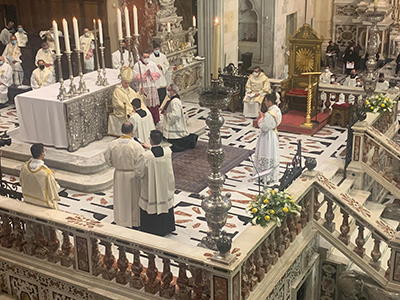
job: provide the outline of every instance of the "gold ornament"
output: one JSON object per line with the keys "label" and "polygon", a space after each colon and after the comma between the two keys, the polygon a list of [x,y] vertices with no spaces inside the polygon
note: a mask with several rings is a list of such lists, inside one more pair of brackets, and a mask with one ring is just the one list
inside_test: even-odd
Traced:
{"label": "gold ornament", "polygon": [[297,50],[296,55],[296,68],[301,72],[310,72],[313,70],[314,66],[314,54],[312,50],[304,48],[301,48]]}

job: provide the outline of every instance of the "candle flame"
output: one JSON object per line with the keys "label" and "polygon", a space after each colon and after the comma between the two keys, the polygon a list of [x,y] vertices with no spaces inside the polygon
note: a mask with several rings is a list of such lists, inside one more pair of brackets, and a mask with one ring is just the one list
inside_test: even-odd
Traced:
{"label": "candle flame", "polygon": [[66,19],[64,18],[61,20],[64,22],[66,22]]}
{"label": "candle flame", "polygon": [[217,16],[215,19],[215,23],[213,24],[218,25],[219,23],[219,19]]}
{"label": "candle flame", "polygon": [[133,5],[133,8],[136,9],[137,9],[136,5]]}
{"label": "candle flame", "polygon": [[93,19],[93,23],[96,23],[96,21],[97,20]]}
{"label": "candle flame", "polygon": [[117,8],[117,11],[120,12],[120,8]]}
{"label": "candle flame", "polygon": [[102,20],[98,19],[98,22],[101,23],[101,21]]}
{"label": "candle flame", "polygon": [[73,17],[74,20],[76,20],[76,17]]}

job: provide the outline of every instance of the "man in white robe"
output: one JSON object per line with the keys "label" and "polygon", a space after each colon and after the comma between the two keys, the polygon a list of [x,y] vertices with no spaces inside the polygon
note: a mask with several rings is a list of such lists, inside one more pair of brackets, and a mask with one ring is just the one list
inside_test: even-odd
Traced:
{"label": "man in white robe", "polygon": [[26,46],[28,42],[28,38],[27,34],[24,30],[22,25],[18,25],[18,29],[16,33],[15,34],[18,43],[17,43],[19,47],[26,47]]}
{"label": "man in white robe", "polygon": [[182,103],[179,97],[179,88],[174,84],[170,84],[167,89],[168,95],[161,108],[161,113],[164,117],[163,118],[163,134],[167,141],[172,144],[171,149],[174,152],[179,152],[183,151],[187,149],[194,149],[197,143],[198,136],[194,134],[189,134],[186,124],[186,120],[182,106]]}
{"label": "man in white robe", "polygon": [[0,104],[5,104],[8,100],[8,88],[12,85],[13,81],[13,72],[11,66],[7,63],[6,62],[4,57],[0,55]]}
{"label": "man in white robe", "polygon": [[42,44],[42,48],[38,50],[38,51],[35,58],[35,64],[38,65],[38,61],[42,59],[45,63],[45,67],[49,69],[55,78],[54,66],[55,56],[55,55],[51,49],[50,48],[48,43],[47,42],[43,42]]}
{"label": "man in white robe", "polygon": [[266,94],[271,92],[271,88],[269,80],[267,76],[261,71],[260,67],[256,67],[253,72],[250,76],[246,84],[246,94],[243,100],[243,113],[245,117],[255,118],[258,117],[258,113],[261,109],[261,105]]}
{"label": "man in white robe", "polygon": [[320,76],[319,81],[320,79],[320,83],[326,84],[330,84],[331,75],[332,77],[333,73],[330,71],[330,67],[328,66],[326,66],[324,71]]}
{"label": "man in white robe", "polygon": [[167,81],[167,77],[166,77],[169,70],[169,62],[165,54],[161,53],[160,50],[160,46],[158,43],[154,43],[153,46],[153,52],[150,56],[150,61],[154,62],[157,66],[159,69],[160,73],[160,77],[156,82],[157,89],[160,103],[160,106],[166,96]]}
{"label": "man in white robe", "polygon": [[58,203],[60,200],[58,193],[60,187],[56,181],[53,172],[44,164],[45,150],[43,144],[38,143],[31,146],[31,151],[32,157],[28,162],[24,164],[20,172],[20,183],[22,190],[23,197],[25,202],[41,206],[58,209]]}
{"label": "man in white robe", "polygon": [[45,67],[45,64],[43,60],[39,60],[38,63],[38,68],[37,68],[32,72],[31,79],[31,85],[32,89],[38,89],[43,87],[48,86],[54,83],[54,78],[51,73],[49,69]]}
{"label": "man in white robe", "polygon": [[272,185],[278,183],[279,177],[279,140],[277,128],[281,122],[282,118],[282,115],[280,110],[276,104],[276,97],[275,92],[271,94],[267,94],[264,101],[268,109],[268,110],[265,114],[260,111],[259,112],[260,119],[258,120],[258,124],[261,130],[261,133],[258,139],[254,156],[255,168],[255,173],[260,174],[272,168],[272,171],[261,177],[266,185]]}
{"label": "man in white robe", "polygon": [[140,184],[141,188],[139,205],[140,207],[141,231],[161,236],[168,234],[175,230],[175,222],[173,205],[174,205],[175,182],[172,161],[172,153],[170,149],[161,147],[162,133],[157,130],[151,131],[151,150],[143,153],[140,157],[135,170],[138,178],[141,180]]}
{"label": "man in white robe", "polygon": [[[113,69],[120,69],[121,67],[121,54],[120,50],[118,50],[112,53],[112,63]],[[122,42],[123,62],[123,66],[129,67],[129,50],[127,50],[126,43],[125,41]]]}
{"label": "man in white robe", "polygon": [[10,21],[6,24],[8,25],[4,28],[2,30],[0,33],[0,41],[3,45],[7,45],[10,41],[10,40],[11,35],[13,35],[15,31],[14,26],[14,22]]}
{"label": "man in white robe", "polygon": [[114,221],[117,225],[136,228],[140,226],[140,217],[139,202],[140,192],[139,181],[135,174],[136,165],[140,155],[144,153],[144,149],[138,142],[133,139],[133,125],[127,122],[122,125],[121,131],[123,135],[109,144],[107,149],[104,154],[105,161],[110,166],[115,168],[113,186],[114,216]]}
{"label": "man in white robe", "polygon": [[143,109],[142,106],[142,101],[138,98],[134,98],[131,104],[134,110],[128,121],[133,124],[134,129],[133,130],[134,136],[138,138],[141,141],[147,144],[150,144],[150,132],[155,129],[154,123],[151,115],[147,108]]}
{"label": "man in white robe", "polygon": [[147,107],[151,113],[153,118],[154,124],[158,123],[160,119],[159,112],[159,99],[157,90],[156,81],[160,78],[161,74],[159,69],[155,63],[150,60],[150,55],[151,51],[147,50],[141,53],[141,58],[134,66],[134,80],[138,83],[143,84],[141,91],[145,96],[144,100]]}
{"label": "man in white robe", "polygon": [[95,50],[94,36],[87,27],[84,30],[84,35],[80,36],[80,38],[81,48],[83,52],[84,62],[84,73],[86,73],[94,71],[94,48]]}
{"label": "man in white robe", "polygon": [[10,39],[10,43],[8,43],[3,52],[2,56],[5,58],[7,63],[12,67],[13,71],[13,81],[15,85],[19,86],[22,84],[24,76],[23,67],[22,69],[21,51],[18,45],[17,44],[17,40],[16,36],[12,35]]}
{"label": "man in white robe", "polygon": [[[54,32],[52,26],[49,30],[40,31],[39,34],[40,38],[46,42],[47,42],[49,46],[52,51],[56,51],[55,50]],[[63,37],[62,31],[60,30],[58,30],[59,39],[61,37]]]}
{"label": "man in white robe", "polygon": [[358,76],[355,69],[353,69],[350,71],[350,75],[346,77],[344,82],[343,85],[344,86],[356,87],[357,80]]}
{"label": "man in white robe", "polygon": [[387,91],[389,88],[389,82],[385,80],[384,75],[385,74],[381,73],[379,75],[378,81],[376,85],[376,90]]}

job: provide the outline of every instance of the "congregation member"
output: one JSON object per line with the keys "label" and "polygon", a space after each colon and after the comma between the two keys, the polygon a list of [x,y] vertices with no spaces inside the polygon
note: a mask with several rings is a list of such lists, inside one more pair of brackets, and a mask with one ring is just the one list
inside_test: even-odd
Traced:
{"label": "congregation member", "polygon": [[[46,30],[39,32],[39,35],[42,40],[48,44],[51,51],[55,51],[55,48],[54,33],[52,25],[49,30]],[[58,33],[59,37],[63,37],[61,30],[58,30]]]}
{"label": "congregation member", "polygon": [[15,85],[19,86],[22,84],[24,75],[22,65],[21,55],[21,51],[18,45],[17,44],[17,39],[15,35],[10,36],[10,43],[8,43],[4,50],[2,55],[6,60],[7,62],[11,67],[13,71],[13,81]]}
{"label": "congregation member", "polygon": [[259,116],[258,123],[261,133],[258,139],[254,156],[255,168],[255,173],[260,174],[272,168],[272,171],[261,177],[265,185],[273,185],[279,182],[279,138],[277,128],[281,122],[282,118],[282,115],[280,110],[276,104],[276,97],[275,92],[271,94],[266,94],[264,102],[269,110],[265,113],[259,112]]}
{"label": "congregation member", "polygon": [[270,83],[268,78],[262,71],[260,67],[256,67],[251,75],[250,75],[246,84],[246,94],[243,100],[243,113],[245,117],[255,118],[258,117],[258,113],[261,109],[261,105],[263,101],[265,95],[270,92],[271,88]]}
{"label": "congregation member", "polygon": [[31,79],[31,85],[32,89],[38,89],[43,87],[48,86],[54,83],[54,77],[49,69],[45,67],[45,62],[42,60],[37,61],[38,67],[32,72]]}
{"label": "congregation member", "polygon": [[352,69],[350,72],[350,73],[346,78],[343,84],[345,86],[355,87],[356,85],[356,80],[358,76],[355,69]]}
{"label": "congregation member", "polygon": [[385,80],[384,75],[385,74],[381,73],[379,75],[378,81],[376,85],[376,90],[381,90],[385,91],[389,89],[389,82]]}
{"label": "congregation member", "polygon": [[348,74],[354,69],[356,69],[356,61],[358,60],[358,56],[354,48],[354,46],[350,46],[346,51],[343,56],[344,61],[345,65],[345,70],[346,74]]}
{"label": "congregation member", "polygon": [[337,59],[337,57],[340,51],[338,45],[336,44],[331,40],[330,42],[329,40],[329,44],[326,49],[326,65],[329,66],[329,60],[332,59],[332,64],[333,68],[335,68]]}
{"label": "congregation member", "polygon": [[134,66],[134,80],[141,85],[141,91],[145,96],[145,103],[148,109],[151,113],[153,118],[154,124],[158,123],[160,119],[159,112],[159,99],[157,89],[156,82],[161,76],[160,70],[154,62],[150,61],[150,57],[151,51],[147,50],[141,53],[140,59]]}
{"label": "congregation member", "polygon": [[60,187],[56,181],[52,170],[51,170],[45,165],[43,160],[45,157],[45,149],[42,143],[37,143],[32,145],[30,149],[32,157],[28,162],[23,165],[20,174],[20,183],[22,190],[23,198],[25,202],[40,206],[48,207],[54,209],[58,209],[58,203],[60,200],[58,193]]}
{"label": "congregation member", "polygon": [[[121,67],[121,54],[120,50],[118,50],[112,53],[112,65],[113,69],[120,69]],[[129,50],[127,50],[126,43],[126,41],[123,41],[122,44],[123,62],[123,67],[128,66],[129,66]]]}
{"label": "congregation member", "polygon": [[182,103],[179,96],[179,88],[174,84],[170,84],[167,89],[168,96],[161,106],[161,114],[164,116],[163,121],[163,134],[167,141],[172,144],[171,149],[174,152],[179,152],[183,151],[187,149],[194,149],[197,143],[198,136],[194,134],[189,134],[188,129],[187,131],[186,121],[182,106]]}
{"label": "congregation member", "polygon": [[35,59],[35,64],[38,65],[38,61],[41,60],[43,60],[45,64],[45,67],[49,69],[53,76],[55,77],[54,68],[54,66],[55,56],[53,52],[50,48],[49,44],[47,42],[43,42],[41,46],[42,46],[42,48],[38,50]]}
{"label": "congregation member", "polygon": [[4,27],[0,33],[0,41],[3,45],[7,45],[10,41],[10,37],[15,33],[14,24],[14,22],[12,21],[10,21],[6,24],[8,25]]}
{"label": "congregation member", "polygon": [[331,83],[330,82],[331,76],[334,74],[330,71],[330,67],[328,66],[326,66],[323,73],[321,74],[319,79],[320,81],[320,83],[327,84]]}
{"label": "congregation member", "polygon": [[17,39],[17,43],[19,47],[26,47],[26,46],[28,42],[28,36],[24,29],[22,25],[18,25],[18,28],[16,33],[15,34],[15,35]]}
{"label": "congregation member", "polygon": [[363,87],[363,85],[362,81],[360,77],[357,77],[356,79],[356,83],[355,87],[361,87],[359,88]]}
{"label": "congregation member", "polygon": [[139,181],[135,173],[139,156],[144,153],[144,149],[138,142],[133,139],[133,125],[129,122],[125,122],[121,128],[122,134],[119,138],[112,141],[108,146],[104,154],[105,161],[111,167],[115,168],[113,180],[114,221],[118,225],[132,228],[138,228],[140,225],[140,217],[139,202],[140,190]]}
{"label": "congregation member", "polygon": [[146,108],[142,109],[142,102],[140,98],[136,98],[131,103],[134,111],[130,117],[129,122],[133,124],[133,132],[134,136],[138,138],[142,142],[146,144],[150,144],[150,132],[155,129],[153,119],[150,113]]}
{"label": "congregation member", "polygon": [[341,85],[337,82],[337,78],[336,75],[332,74],[330,80],[330,84],[335,85]]}
{"label": "congregation member", "polygon": [[169,68],[169,62],[165,54],[161,53],[160,50],[160,46],[158,43],[154,43],[153,46],[153,52],[150,56],[150,61],[154,62],[157,66],[159,69],[161,77],[156,81],[156,83],[160,105],[161,105],[164,100],[166,96],[167,82],[167,75]]}
{"label": "congregation member", "polygon": [[86,73],[94,71],[94,48],[95,50],[94,36],[87,27],[84,29],[84,33],[80,38],[80,42],[83,55],[84,59],[84,73]]}
{"label": "congregation member", "polygon": [[139,203],[140,209],[140,227],[141,231],[161,236],[167,235],[175,230],[174,204],[175,181],[172,162],[172,154],[171,149],[161,147],[160,144],[162,140],[162,133],[157,130],[153,130],[150,135],[151,144],[152,146],[150,150],[145,152],[140,156],[136,169],[136,173],[141,182],[140,199]]}
{"label": "congregation member", "polygon": [[6,62],[4,57],[0,55],[0,105],[3,106],[8,100],[8,88],[12,85],[13,79],[13,74],[12,67],[7,63]]}

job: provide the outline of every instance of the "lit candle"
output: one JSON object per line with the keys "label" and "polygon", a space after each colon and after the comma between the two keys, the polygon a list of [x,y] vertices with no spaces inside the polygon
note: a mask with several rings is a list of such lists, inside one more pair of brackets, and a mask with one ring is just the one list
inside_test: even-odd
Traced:
{"label": "lit candle", "polygon": [[374,7],[376,8],[378,5],[378,0],[374,0]]}
{"label": "lit candle", "polygon": [[129,12],[127,7],[125,7],[125,17],[126,33],[126,37],[129,38],[131,37],[130,26],[129,16]]}
{"label": "lit candle", "polygon": [[66,20],[64,19],[62,20],[63,26],[64,35],[65,47],[65,52],[67,53],[71,53],[70,43],[69,38],[68,24]]}
{"label": "lit candle", "polygon": [[58,26],[56,22],[56,21],[53,20],[52,24],[53,26],[53,31],[56,51],[56,55],[61,55],[59,40],[59,37]]}
{"label": "lit candle", "polygon": [[99,40],[100,45],[103,45],[103,34],[102,23],[100,19],[98,20]]}
{"label": "lit candle", "polygon": [[78,51],[82,50],[80,48],[80,44],[79,31],[78,22],[76,18],[74,16],[73,18],[73,27],[74,31],[75,45],[75,49]]}
{"label": "lit candle", "polygon": [[117,12],[117,24],[118,36],[118,40],[123,40],[122,22],[121,10],[118,7]]}
{"label": "lit candle", "polygon": [[137,36],[139,35],[138,30],[138,19],[137,8],[134,4],[133,8],[133,12],[134,26],[134,35]]}
{"label": "lit candle", "polygon": [[219,21],[218,17],[215,18],[214,27],[214,34],[213,53],[214,60],[213,64],[213,68],[212,79],[217,80],[218,78],[219,57],[219,53],[220,49],[219,48],[220,40],[219,35],[220,37],[219,26]]}
{"label": "lit candle", "polygon": [[194,15],[192,19],[193,23],[192,21],[193,27],[194,28],[196,28],[196,18]]}
{"label": "lit candle", "polygon": [[170,33],[171,33],[171,26],[170,22],[167,22],[167,32]]}

